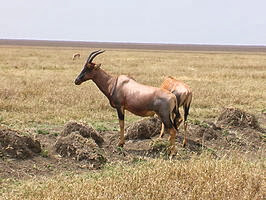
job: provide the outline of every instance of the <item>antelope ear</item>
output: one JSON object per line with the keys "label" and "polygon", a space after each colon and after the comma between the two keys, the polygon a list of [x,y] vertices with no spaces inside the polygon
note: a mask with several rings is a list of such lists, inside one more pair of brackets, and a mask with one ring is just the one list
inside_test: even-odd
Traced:
{"label": "antelope ear", "polygon": [[95,64],[94,68],[97,69],[99,69],[101,67],[101,63],[99,64]]}
{"label": "antelope ear", "polygon": [[87,63],[85,64],[87,68],[92,68],[94,66],[90,63]]}

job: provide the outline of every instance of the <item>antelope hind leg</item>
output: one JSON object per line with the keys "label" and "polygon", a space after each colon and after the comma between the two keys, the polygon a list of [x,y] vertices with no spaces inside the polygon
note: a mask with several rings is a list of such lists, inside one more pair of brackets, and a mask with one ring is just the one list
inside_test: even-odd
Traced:
{"label": "antelope hind leg", "polygon": [[187,123],[188,122],[184,121],[184,134],[183,145],[181,146],[186,147],[187,143],[187,137],[186,139],[187,135]]}
{"label": "antelope hind leg", "polygon": [[169,137],[170,145],[170,155],[175,155],[176,153],[176,149],[175,142],[177,130],[174,128],[172,128],[169,130],[170,134],[170,139]]}

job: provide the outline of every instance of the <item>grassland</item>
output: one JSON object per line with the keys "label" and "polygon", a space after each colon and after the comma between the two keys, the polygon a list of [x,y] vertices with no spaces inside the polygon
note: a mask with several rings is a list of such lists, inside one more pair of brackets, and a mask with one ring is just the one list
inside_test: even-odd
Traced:
{"label": "grassland", "polygon": [[[257,158],[250,159],[238,157],[223,158],[218,160],[203,154],[187,160],[166,161],[161,159],[133,162],[129,164],[113,165],[107,165],[104,169],[97,172],[86,172],[80,175],[65,173],[52,177],[38,177],[28,180],[2,180],[2,198],[7,199],[181,199],[265,199],[265,159]],[[116,111],[109,106],[109,102],[92,82],[87,82],[78,87],[73,84],[74,79],[79,73],[88,54],[92,49],[82,48],[28,47],[0,46],[0,120],[1,126],[24,131],[28,133],[35,132],[41,129],[56,129],[61,127],[70,120],[81,121],[91,124],[99,130],[116,130],[118,126]],[[138,82],[154,86],[159,86],[165,76],[171,75],[186,82],[193,89],[193,100],[189,117],[190,121],[197,120],[214,120],[223,107],[234,107],[242,109],[257,116],[261,122],[261,125],[265,127],[266,92],[266,53],[230,52],[202,52],[121,50],[107,49],[106,53],[96,58],[94,62],[102,62],[102,68],[114,75],[126,74],[135,78]],[[139,118],[126,112],[126,125],[135,121]],[[81,53],[81,59],[74,61],[70,60],[75,52]]]}
{"label": "grassland", "polygon": [[98,199],[145,199],[149,200],[172,199],[263,199],[265,194],[265,181],[262,174],[265,166],[262,162],[250,163],[238,158],[229,159],[215,160],[205,155],[199,158],[195,158],[187,161],[174,162],[161,160],[154,160],[146,162],[141,162],[125,166],[125,165],[108,166],[99,172],[80,175],[71,174],[58,176],[53,179],[41,178],[26,181],[22,184],[18,183],[7,190],[10,192],[5,194],[6,199]]}
{"label": "grassland", "polygon": [[[18,47],[0,47],[0,80],[1,84],[0,93],[1,123],[9,126],[22,127],[29,127],[42,124],[61,125],[70,120],[82,120],[88,122],[116,122],[116,112],[109,105],[108,101],[92,82],[87,82],[80,86],[74,86],[73,81],[81,70],[85,59],[91,49]],[[233,106],[247,110],[252,113],[257,114],[265,112],[266,86],[265,82],[266,76],[266,54],[230,53],[198,52],[147,51],[121,50],[110,50],[95,60],[103,64],[102,68],[114,75],[125,74],[134,77],[137,81],[154,86],[159,86],[165,76],[170,75],[184,81],[192,88],[194,95],[190,119],[196,119],[213,118],[221,108]],[[71,61],[72,53],[79,51],[83,57],[77,61]],[[127,114],[127,121],[135,120],[135,116]]]}

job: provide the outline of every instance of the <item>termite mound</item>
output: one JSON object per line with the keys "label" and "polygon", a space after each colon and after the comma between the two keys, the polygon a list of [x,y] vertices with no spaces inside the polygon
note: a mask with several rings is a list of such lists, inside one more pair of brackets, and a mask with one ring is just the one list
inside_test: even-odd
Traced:
{"label": "termite mound", "polygon": [[2,128],[4,129],[0,129],[0,157],[5,158],[9,158],[24,159],[31,158],[37,155],[41,152],[41,146],[39,141],[35,140],[28,136],[25,136],[18,132],[10,129],[8,129]]}
{"label": "termite mound", "polygon": [[54,145],[57,153],[61,155],[62,157],[66,157],[74,159],[78,161],[84,161],[93,165],[93,168],[98,168],[102,166],[106,161],[106,157],[105,159],[104,153],[100,147],[104,141],[102,137],[98,133],[97,131],[88,125],[80,124],[76,122],[70,122],[65,125],[61,135],[57,139]]}
{"label": "termite mound", "polygon": [[257,118],[253,115],[242,110],[235,108],[224,108],[218,118],[216,123],[218,126],[225,127],[230,127],[247,128],[247,127],[255,129],[260,129],[260,127]]}
{"label": "termite mound", "polygon": [[162,122],[157,117],[154,117],[150,118],[145,118],[139,121],[138,121],[131,125],[126,128],[126,132],[125,139],[130,140],[145,139],[149,139],[155,136],[160,134],[161,126]]}
{"label": "termite mound", "polygon": [[104,140],[96,130],[92,127],[88,125],[83,124],[75,122],[70,122],[66,124],[62,132],[61,136],[66,136],[72,133],[73,132],[82,136],[83,137],[88,138],[92,138],[98,146],[101,146],[104,142]]}

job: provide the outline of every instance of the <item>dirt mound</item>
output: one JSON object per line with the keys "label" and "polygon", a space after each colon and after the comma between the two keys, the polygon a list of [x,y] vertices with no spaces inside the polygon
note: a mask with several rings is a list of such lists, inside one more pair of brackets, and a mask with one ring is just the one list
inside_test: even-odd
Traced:
{"label": "dirt mound", "polygon": [[78,161],[82,161],[84,160],[96,166],[100,166],[104,163],[106,162],[106,158],[102,155],[101,150],[92,138],[86,138],[82,136],[77,132],[73,132],[66,136],[60,136],[57,140],[55,144],[55,148],[57,153],[64,157],[69,157],[73,158]]}
{"label": "dirt mound", "polygon": [[41,146],[39,141],[35,140],[34,140],[30,137],[21,135],[16,131],[8,129],[1,129],[0,132],[0,157],[8,157],[20,159],[32,158],[35,155],[41,152]]}
{"label": "dirt mound", "polygon": [[195,124],[190,124],[188,134],[188,147],[192,147],[191,146],[190,142],[198,142],[203,147],[200,149],[206,149],[214,151],[220,155],[232,152],[250,153],[254,152],[262,151],[265,147],[265,143],[263,140],[263,135],[260,131],[249,126],[245,128],[242,126],[231,125],[225,124],[228,126],[218,123],[216,124],[212,122],[203,121],[199,121]]}
{"label": "dirt mound", "polygon": [[154,136],[160,134],[161,127],[161,123],[162,123],[158,118],[154,117],[155,118],[148,118],[150,119],[145,118],[137,122],[126,128],[126,134],[125,138],[128,139],[149,139]]}
{"label": "dirt mound", "polygon": [[91,138],[95,141],[98,146],[101,146],[103,144],[104,140],[95,129],[94,130],[91,126],[85,125],[84,125],[74,122],[70,122],[66,124],[62,132],[62,136],[66,136],[72,133],[73,132],[80,134],[83,137],[87,138]]}
{"label": "dirt mound", "polygon": [[200,139],[204,139],[202,140],[207,141],[216,140],[221,133],[221,128],[217,127],[214,123],[210,122],[204,121],[199,124],[201,125],[197,125],[196,128],[194,128],[193,132],[196,138]]}
{"label": "dirt mound", "polygon": [[258,121],[254,115],[247,113],[239,109],[235,108],[225,108],[222,112],[218,118],[216,123],[218,126],[225,127],[232,127],[245,128],[249,127],[255,129],[259,129],[259,126]]}

